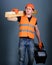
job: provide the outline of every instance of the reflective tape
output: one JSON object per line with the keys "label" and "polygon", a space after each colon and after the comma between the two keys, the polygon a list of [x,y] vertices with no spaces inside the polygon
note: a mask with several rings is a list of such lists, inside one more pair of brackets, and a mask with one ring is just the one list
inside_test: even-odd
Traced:
{"label": "reflective tape", "polygon": [[18,26],[29,26],[33,28],[36,26],[29,24],[21,24]]}
{"label": "reflective tape", "polygon": [[36,33],[31,31],[32,30],[20,30],[20,32],[31,32],[32,34]]}

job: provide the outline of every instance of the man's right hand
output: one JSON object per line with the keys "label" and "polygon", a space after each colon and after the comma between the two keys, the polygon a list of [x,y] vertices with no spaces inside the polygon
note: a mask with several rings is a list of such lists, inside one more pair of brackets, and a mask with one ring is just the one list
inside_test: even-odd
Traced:
{"label": "man's right hand", "polygon": [[12,11],[16,13],[16,14],[20,11],[18,9],[14,8],[10,11]]}

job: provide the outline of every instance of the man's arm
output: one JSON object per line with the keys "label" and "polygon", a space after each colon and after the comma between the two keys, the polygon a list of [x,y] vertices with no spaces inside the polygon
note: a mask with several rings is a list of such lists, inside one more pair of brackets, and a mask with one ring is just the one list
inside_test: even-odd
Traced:
{"label": "man's arm", "polygon": [[40,37],[40,33],[37,25],[35,25],[35,31],[38,41],[38,45],[40,49],[41,50],[43,46],[43,44]]}
{"label": "man's arm", "polygon": [[[7,14],[7,12],[5,13],[5,17],[7,17],[7,19],[8,21],[14,21],[14,22],[18,20],[19,21],[19,19],[21,19],[21,16],[20,17],[21,13],[23,14],[23,11],[19,11],[18,9],[15,8],[12,9],[12,11],[10,12],[10,14],[9,13]],[[17,16],[14,16],[14,15],[18,15],[18,17]],[[13,15],[12,17],[11,15]],[[9,15],[10,15],[10,18]],[[16,13],[14,14],[14,13]],[[13,13],[13,14],[12,14]],[[11,15],[10,14],[11,14]],[[7,17],[8,16],[8,17]]]}
{"label": "man's arm", "polygon": [[7,20],[10,21],[15,21],[13,22],[17,21],[20,22],[21,18],[21,16],[17,17],[8,17]]}
{"label": "man's arm", "polygon": [[35,25],[35,32],[38,39],[38,42],[41,42],[40,33],[37,25]]}
{"label": "man's arm", "polygon": [[10,21],[14,21],[14,22],[18,20],[18,18],[16,17],[8,17],[7,20]]}

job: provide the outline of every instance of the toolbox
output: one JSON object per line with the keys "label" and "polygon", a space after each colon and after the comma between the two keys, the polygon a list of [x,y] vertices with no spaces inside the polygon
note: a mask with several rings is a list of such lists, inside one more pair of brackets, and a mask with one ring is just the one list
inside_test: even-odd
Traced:
{"label": "toolbox", "polygon": [[35,45],[36,50],[35,48],[34,53],[34,55],[36,63],[43,63],[43,65],[46,61],[47,55],[46,48],[45,50],[43,46],[42,50],[39,49],[37,45]]}

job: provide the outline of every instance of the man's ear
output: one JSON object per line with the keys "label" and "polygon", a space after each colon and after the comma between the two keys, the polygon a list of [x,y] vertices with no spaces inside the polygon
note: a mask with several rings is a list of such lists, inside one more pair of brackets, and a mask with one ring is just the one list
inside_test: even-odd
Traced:
{"label": "man's ear", "polygon": [[34,13],[34,10],[32,10],[32,13]]}

